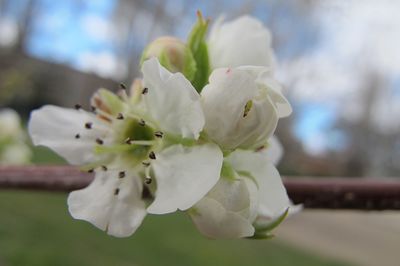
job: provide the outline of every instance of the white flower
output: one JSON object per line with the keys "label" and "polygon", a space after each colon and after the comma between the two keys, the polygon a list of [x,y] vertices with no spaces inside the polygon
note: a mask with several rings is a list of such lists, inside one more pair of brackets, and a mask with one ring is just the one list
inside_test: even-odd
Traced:
{"label": "white flower", "polygon": [[[51,106],[46,106],[32,113],[29,129],[34,144],[48,146],[65,158],[72,164],[83,165],[95,171],[95,179],[91,185],[84,189],[71,193],[68,200],[69,210],[74,218],[86,220],[103,230],[114,236],[127,236],[133,233],[141,223],[146,213],[162,214],[190,208],[212,188],[218,180],[222,162],[222,153],[216,144],[199,144],[197,140],[205,122],[199,95],[187,79],[180,73],[172,74],[160,65],[156,58],[143,62],[143,87],[141,93],[135,93],[133,99],[122,93],[121,98],[105,90],[99,90],[92,99],[92,104],[95,109],[95,114],[84,111],[80,108],[74,110]],[[148,198],[154,199],[147,209],[144,201]],[[147,198],[141,195],[150,194]]]}
{"label": "white flower", "polygon": [[268,29],[258,20],[252,17],[246,16],[242,16],[232,21],[223,23],[223,19],[218,19],[211,30],[208,41],[209,58],[213,69],[223,67],[236,67],[244,65],[263,66],[273,69],[274,55],[271,46],[271,35]]}
{"label": "white flower", "polygon": [[234,238],[249,237],[269,232],[261,232],[263,228],[266,228],[286,214],[288,208],[292,206],[283,185],[279,174],[270,160],[266,152],[257,152],[241,150],[237,150],[225,158],[225,159],[221,178],[215,187],[198,203],[191,209],[190,213],[193,220],[200,232],[211,238]]}
{"label": "white flower", "polygon": [[25,164],[29,163],[32,155],[31,151],[27,145],[21,141],[16,142],[4,145],[3,146],[0,150],[0,165],[18,165]]}
{"label": "white flower", "polygon": [[1,109],[0,114],[0,165],[17,165],[29,163],[32,154],[29,148],[25,142],[25,135],[23,130],[21,126],[21,121],[18,113],[11,109]]}
{"label": "white flower", "polygon": [[0,129],[1,127],[0,136],[0,140],[3,139],[10,138],[14,138],[21,135],[21,130],[22,132],[20,119],[18,113],[11,109],[2,109],[0,112]]}
{"label": "white flower", "polygon": [[203,106],[206,119],[205,131],[210,138],[217,143],[224,149],[247,148],[256,148],[265,144],[268,138],[271,137],[277,125],[278,119],[287,116],[291,113],[291,106],[281,92],[281,87],[271,76],[271,72],[267,69],[263,67],[257,67],[245,66],[247,67],[229,68],[222,68],[214,70],[209,79],[209,84],[205,86],[201,93]]}

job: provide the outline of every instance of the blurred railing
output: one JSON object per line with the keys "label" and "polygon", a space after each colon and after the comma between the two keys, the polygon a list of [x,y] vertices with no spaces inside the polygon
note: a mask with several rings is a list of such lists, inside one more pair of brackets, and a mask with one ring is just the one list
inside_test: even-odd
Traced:
{"label": "blurred railing", "polygon": [[[400,182],[393,179],[338,178],[284,177],[284,184],[290,197],[296,205],[302,203],[305,208],[344,209],[375,210],[400,210]],[[23,189],[53,191],[69,191],[79,189],[88,185],[93,178],[93,174],[82,172],[77,167],[65,166],[30,166],[24,167],[0,166],[0,189]]]}

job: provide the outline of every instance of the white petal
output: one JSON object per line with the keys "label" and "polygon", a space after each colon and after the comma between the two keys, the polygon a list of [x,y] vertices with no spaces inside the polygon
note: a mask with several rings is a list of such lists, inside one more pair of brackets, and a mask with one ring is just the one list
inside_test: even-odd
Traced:
{"label": "white petal", "polygon": [[243,65],[251,65],[272,67],[274,63],[274,56],[271,47],[271,35],[268,29],[262,25],[260,21],[254,18],[247,16],[243,16],[235,20],[229,22],[223,23],[220,20],[211,30],[208,41],[208,45],[211,64],[214,69],[220,67],[235,67]]}
{"label": "white petal", "polygon": [[197,139],[204,125],[204,116],[201,105],[199,95],[189,81],[180,73],[173,74],[160,65],[155,57],[144,62],[142,69],[144,82],[144,86],[148,88],[148,93],[144,97],[147,107],[149,113],[158,123],[161,129],[167,132],[180,135],[186,138],[193,138]]}
{"label": "white petal", "polygon": [[220,178],[216,185],[212,189],[205,197],[213,199],[217,201],[227,210],[235,212],[239,212],[245,209],[249,208],[250,202],[249,195],[249,191],[246,184],[245,180],[239,178],[234,180],[231,180],[227,178]]}
{"label": "white petal", "polygon": [[268,160],[272,162],[272,164],[276,166],[278,164],[282,157],[284,152],[282,144],[280,142],[276,136],[272,136],[269,140],[268,142],[268,146],[265,150],[266,156],[268,159]]}
{"label": "white petal", "polygon": [[200,146],[186,147],[179,145],[175,145],[168,148],[156,155],[156,159],[152,164],[153,169],[157,183],[157,188],[154,202],[148,207],[147,212],[155,214],[161,214],[173,212],[178,209],[185,210],[191,207],[203,197],[217,182],[220,176],[223,156],[221,151],[216,145],[210,144]]}
{"label": "white petal", "polygon": [[258,125],[259,121],[254,121],[246,122],[250,119],[247,117],[243,117],[244,110],[246,103],[255,97],[257,89],[254,80],[244,71],[236,69],[230,69],[222,68],[213,71],[209,79],[210,83],[204,88],[201,94],[206,121],[205,130],[210,138],[223,147],[228,149],[237,147],[254,131],[254,127]]}
{"label": "white petal", "polygon": [[278,172],[271,162],[268,161],[266,156],[262,153],[253,152],[251,151],[237,150],[230,155],[226,160],[230,162],[235,170],[249,172],[255,179],[259,188],[259,214],[265,216],[276,217],[283,213],[290,205],[290,202],[285,187],[284,187],[280,176]]}
{"label": "white petal", "polygon": [[282,93],[282,86],[278,81],[274,79],[271,69],[265,67],[249,66],[242,66],[238,68],[245,71],[250,75],[251,75],[258,85],[261,90],[266,88],[267,94],[276,109],[279,118],[287,117],[291,114],[292,110],[291,105]]}
{"label": "white petal", "polygon": [[[71,215],[76,219],[86,220],[95,226],[111,235],[119,237],[125,237],[133,234],[140,225],[146,214],[145,205],[141,198],[142,186],[140,179],[129,173],[123,178],[118,178],[118,171],[109,170],[106,172],[101,171],[96,172],[96,176],[93,182],[86,188],[77,191],[71,192],[68,198],[68,204]],[[120,189],[118,195],[115,194],[116,189]]]}
{"label": "white petal", "polygon": [[258,192],[259,194],[258,188],[255,182],[251,179],[247,177],[242,177],[242,178],[246,183],[247,188],[249,196],[249,201],[248,216],[248,220],[251,222],[255,221],[255,220],[259,214],[258,211],[259,201]]}
{"label": "white petal", "polygon": [[275,109],[269,98],[263,98],[265,99],[257,100],[253,101],[253,106],[248,114],[246,118],[246,125],[253,125],[252,130],[247,136],[247,138],[242,140],[242,142],[239,147],[246,148],[252,148],[257,147],[265,143],[266,140],[270,138],[273,134],[277,126],[278,122],[278,117]]}
{"label": "white petal", "polygon": [[[90,163],[98,159],[93,152],[93,149],[96,144],[96,138],[100,138],[104,139],[107,135],[107,128],[98,121],[94,114],[80,110],[69,109],[48,105],[32,112],[28,127],[30,135],[34,144],[46,146],[50,148],[66,159],[69,163],[78,165]],[[85,129],[85,122],[93,123],[92,130]],[[76,134],[80,135],[79,139],[75,138]]]}
{"label": "white petal", "polygon": [[211,198],[205,197],[193,207],[195,208],[191,213],[191,218],[200,232],[211,238],[238,238],[250,236],[254,235],[254,228],[249,220],[246,219],[237,213],[228,211],[217,201]]}
{"label": "white petal", "polygon": [[289,116],[292,112],[292,108],[290,104],[281,91],[281,86],[275,79],[271,78],[266,78],[263,80],[264,84],[269,90],[268,94],[275,106],[276,107],[279,118],[281,118]]}

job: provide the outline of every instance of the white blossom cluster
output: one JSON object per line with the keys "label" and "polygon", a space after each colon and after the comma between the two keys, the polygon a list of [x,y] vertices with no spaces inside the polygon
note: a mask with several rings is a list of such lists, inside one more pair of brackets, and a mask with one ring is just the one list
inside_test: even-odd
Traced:
{"label": "white blossom cluster", "polygon": [[29,147],[25,142],[26,136],[21,126],[21,121],[18,113],[11,109],[6,108],[4,109],[0,109],[0,165],[20,165],[29,163],[32,155],[31,151]]}
{"label": "white blossom cluster", "polygon": [[49,105],[31,113],[29,129],[34,144],[47,146],[62,156],[70,163],[95,174],[95,179],[87,188],[70,193],[68,200],[69,211],[74,218],[85,220],[111,235],[124,238],[135,232],[147,214],[165,214],[180,211],[187,212],[200,232],[211,238],[269,238],[271,230],[279,224],[286,216],[293,209],[279,174],[274,165],[283,152],[273,135],[279,119],[289,115],[292,110],[273,74],[273,55],[270,32],[256,19],[245,16],[229,22],[218,21],[207,35],[209,22],[200,15],[186,42],[170,37],[162,37],[150,44],[144,51],[141,64],[142,78],[135,80],[130,89],[122,85],[117,95],[105,89],[98,90],[91,99],[91,111],[85,111],[79,104],[73,110]]}

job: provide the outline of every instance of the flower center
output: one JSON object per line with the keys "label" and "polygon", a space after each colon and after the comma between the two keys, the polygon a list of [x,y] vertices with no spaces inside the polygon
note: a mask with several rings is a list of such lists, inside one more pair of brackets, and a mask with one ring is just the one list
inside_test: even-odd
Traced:
{"label": "flower center", "polygon": [[130,148],[126,152],[128,156],[132,156],[136,161],[142,161],[147,158],[150,151],[155,138],[155,134],[153,129],[149,126],[142,120],[138,120],[130,118],[124,121],[125,126],[122,130],[121,137],[118,142],[127,144]]}

